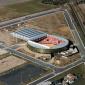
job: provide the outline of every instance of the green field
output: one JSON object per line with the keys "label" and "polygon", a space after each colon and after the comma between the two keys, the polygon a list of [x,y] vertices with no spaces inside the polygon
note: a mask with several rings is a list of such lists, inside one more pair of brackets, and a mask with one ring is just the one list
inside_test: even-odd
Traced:
{"label": "green field", "polygon": [[2,7],[0,7],[0,21],[6,20],[18,17],[23,16],[25,15],[34,13],[46,10],[58,7],[54,5],[50,5],[41,3],[41,0],[31,0],[27,2],[14,4]]}

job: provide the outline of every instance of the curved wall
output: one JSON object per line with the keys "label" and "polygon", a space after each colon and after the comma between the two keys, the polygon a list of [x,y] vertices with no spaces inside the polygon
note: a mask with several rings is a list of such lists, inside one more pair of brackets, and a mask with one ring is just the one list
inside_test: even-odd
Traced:
{"label": "curved wall", "polygon": [[65,38],[52,35],[49,35],[56,38],[60,38],[61,40],[65,41],[65,43],[53,46],[54,47],[49,47],[42,44],[38,43],[34,41],[29,40],[27,43],[27,47],[31,50],[35,52],[42,53],[46,53],[44,54],[48,53],[46,54],[52,53],[56,53],[67,50],[68,49],[69,41],[66,39]]}
{"label": "curved wall", "polygon": [[50,49],[42,48],[38,48],[28,43],[27,42],[27,47],[31,50],[35,52],[47,54],[54,53],[56,53],[67,50],[68,49],[68,45],[64,46],[66,47],[58,48]]}

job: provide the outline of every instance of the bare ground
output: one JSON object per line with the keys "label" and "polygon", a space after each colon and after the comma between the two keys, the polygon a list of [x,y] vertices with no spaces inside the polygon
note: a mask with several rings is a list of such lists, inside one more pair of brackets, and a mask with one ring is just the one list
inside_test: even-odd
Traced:
{"label": "bare ground", "polygon": [[78,12],[80,13],[81,17],[82,20],[85,25],[85,4],[79,4],[78,6],[80,10]]}
{"label": "bare ground", "polygon": [[[51,14],[37,18],[27,22],[25,25],[29,27],[34,27],[38,29],[39,30],[46,32],[50,34],[53,34],[64,37],[73,41],[73,39],[70,31],[65,21],[64,16],[62,12],[58,12],[60,13]],[[8,45],[12,45],[16,43],[16,39],[11,36],[10,33],[17,30],[18,29],[18,30],[22,28],[10,28],[8,29],[10,30],[6,29],[0,30],[0,41],[2,41],[6,43]]]}
{"label": "bare ground", "polygon": [[8,31],[0,31],[0,41],[2,41],[6,43],[8,45],[14,44],[15,42],[13,38],[9,33]]}
{"label": "bare ground", "polygon": [[10,56],[5,58],[4,57],[1,61],[0,59],[0,73],[7,71],[13,68],[23,64],[27,62],[26,61],[22,59],[18,58],[14,56]]}
{"label": "bare ground", "polygon": [[62,12],[58,13],[52,14],[49,15],[40,17],[36,19],[32,19],[34,20],[28,22],[27,24],[29,24],[26,26],[31,27],[35,27],[40,30],[43,31],[48,32],[46,33],[54,34],[60,36],[62,36],[73,41],[73,39],[70,31],[68,27],[64,18],[64,16]]}
{"label": "bare ground", "polygon": [[[21,46],[21,48],[17,50],[19,51],[26,54],[26,55],[29,55],[32,56],[33,58],[42,60],[42,61],[55,65],[55,66],[62,66],[62,67],[66,65],[71,64],[72,62],[76,61],[81,58],[79,53],[77,53],[65,58],[65,57],[59,57],[56,55],[56,57],[53,58],[51,60],[50,57],[51,55],[50,54],[41,54],[41,53],[36,53],[36,52],[31,51],[26,45]],[[43,60],[44,58],[49,58],[48,60]],[[50,60],[49,60],[50,59]]]}

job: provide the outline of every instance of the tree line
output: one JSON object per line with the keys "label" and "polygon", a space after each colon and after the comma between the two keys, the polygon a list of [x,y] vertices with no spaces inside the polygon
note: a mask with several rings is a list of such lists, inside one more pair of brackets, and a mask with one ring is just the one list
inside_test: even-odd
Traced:
{"label": "tree line", "polygon": [[42,3],[48,4],[61,5],[67,3],[69,3],[71,1],[80,3],[81,2],[85,2],[85,0],[42,0]]}

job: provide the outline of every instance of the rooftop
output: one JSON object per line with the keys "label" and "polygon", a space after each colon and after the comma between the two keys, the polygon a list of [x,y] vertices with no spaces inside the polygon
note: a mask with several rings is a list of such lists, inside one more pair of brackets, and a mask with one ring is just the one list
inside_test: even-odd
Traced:
{"label": "rooftop", "polygon": [[11,33],[11,35],[17,38],[24,39],[22,40],[28,41],[30,39],[31,40],[36,39],[40,37],[46,36],[48,34],[45,33],[32,28],[26,28],[26,27],[18,31]]}

